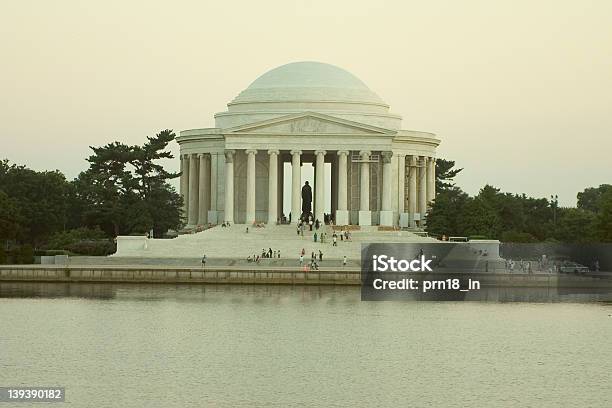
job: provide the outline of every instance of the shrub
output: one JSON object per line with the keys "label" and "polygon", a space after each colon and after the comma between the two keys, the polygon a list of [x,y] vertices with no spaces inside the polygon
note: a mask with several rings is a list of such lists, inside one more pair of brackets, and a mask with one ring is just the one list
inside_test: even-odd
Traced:
{"label": "shrub", "polygon": [[92,256],[106,256],[116,252],[116,244],[110,241],[106,240],[90,240],[88,241],[82,241],[74,243],[68,245],[66,249],[75,254],[81,255]]}
{"label": "shrub", "polygon": [[528,233],[524,232],[511,231],[503,232],[501,241],[503,242],[524,243],[528,243],[537,242],[537,239],[532,235]]}
{"label": "shrub", "polygon": [[470,241],[471,240],[479,240],[488,239],[487,236],[483,235],[472,235],[468,237]]}
{"label": "shrub", "polygon": [[10,255],[8,259],[12,258],[12,263],[19,264],[34,264],[34,251],[32,246],[26,244],[14,249],[12,252],[12,257]]}
{"label": "shrub", "polygon": [[59,250],[68,249],[68,247],[82,241],[95,241],[107,238],[105,234],[99,228],[91,229],[83,227],[71,230],[58,232],[51,236],[46,246],[46,249],[53,250]]}

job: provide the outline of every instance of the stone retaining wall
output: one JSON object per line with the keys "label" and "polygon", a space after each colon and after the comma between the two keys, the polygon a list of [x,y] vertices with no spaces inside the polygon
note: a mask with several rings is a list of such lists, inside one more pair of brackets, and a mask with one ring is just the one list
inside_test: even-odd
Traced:
{"label": "stone retaining wall", "polygon": [[110,268],[98,267],[76,267],[24,266],[8,266],[0,268],[0,281],[48,281],[71,282],[123,282],[146,283],[156,282],[175,283],[204,283],[291,284],[360,285],[360,271],[355,269],[343,271],[326,270],[306,272],[299,270],[230,269],[210,268],[172,268],[114,267]]}
{"label": "stone retaining wall", "polygon": [[[360,285],[361,281],[359,268],[332,268],[306,272],[297,268],[233,268],[209,267],[205,268],[154,266],[141,265],[131,266],[77,266],[45,265],[0,265],[0,281],[80,282],[165,283],[226,283],[249,284],[303,284],[326,285]],[[568,274],[543,274],[501,273],[470,273],[470,277],[479,280],[483,286],[514,287],[552,287],[575,288],[612,288],[612,279]],[[435,279],[435,274],[414,273],[416,279]]]}

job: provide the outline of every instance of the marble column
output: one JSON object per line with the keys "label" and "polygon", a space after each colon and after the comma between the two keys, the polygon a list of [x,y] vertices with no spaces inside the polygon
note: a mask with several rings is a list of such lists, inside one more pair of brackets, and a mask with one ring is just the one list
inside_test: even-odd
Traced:
{"label": "marble column", "polygon": [[[278,183],[277,198],[278,196],[277,211],[278,215],[280,216],[284,214],[284,163],[283,155],[279,153],[278,168],[278,173],[277,171],[278,179]],[[285,214],[287,216],[289,214]]]}
{"label": "marble column", "polygon": [[360,180],[360,202],[359,221],[359,225],[367,226],[371,225],[370,196],[370,166],[369,161],[371,152],[367,151],[361,151],[360,154],[361,165],[360,171],[361,175]]}
{"label": "marble column", "polygon": [[198,219],[198,225],[206,225],[208,222],[208,212],[210,204],[210,158],[209,154],[199,154],[199,195],[198,200],[199,204]]}
{"label": "marble column", "polygon": [[183,199],[183,217],[186,223],[188,218],[189,196],[189,156],[186,154],[181,154],[181,169],[180,188],[180,192]]}
{"label": "marble column", "polygon": [[406,176],[405,172],[406,168],[405,155],[401,153],[398,157],[398,213],[400,214],[404,213],[405,209],[405,204],[406,200],[405,193],[405,180]]}
{"label": "marble column", "polygon": [[247,155],[247,178],[246,193],[246,224],[248,225],[253,224],[256,220],[256,158],[257,150],[249,149],[245,151]]}
{"label": "marble column", "polygon": [[189,197],[188,220],[188,225],[192,227],[196,226],[198,222],[198,208],[199,190],[198,163],[197,154],[191,154],[189,160]]}
{"label": "marble column", "polygon": [[408,205],[409,221],[410,227],[414,228],[416,225],[415,219],[415,215],[417,211],[417,160],[416,156],[409,156],[409,184]]}
{"label": "marble column", "polygon": [[347,179],[348,181],[347,172],[348,167],[347,165],[349,152],[343,150],[337,152],[338,156],[338,198],[336,216],[336,225],[349,225],[348,197],[348,186]]}
{"label": "marble column", "polygon": [[225,208],[224,221],[234,222],[234,158],[235,150],[225,150],[224,154],[225,156]]}
{"label": "marble column", "polygon": [[331,196],[329,201],[330,203],[330,216],[336,213],[337,207],[338,197],[337,199],[338,192],[338,188],[337,184],[338,178],[338,172],[337,157],[333,154],[329,157],[330,163],[330,171],[331,175],[330,180],[330,192]]}
{"label": "marble column", "polygon": [[315,221],[317,218],[320,222],[324,222],[325,202],[325,167],[324,169],[325,157],[326,151],[322,150],[318,150],[314,152],[316,156],[315,189],[315,213],[314,211]]}
{"label": "marble column", "polygon": [[269,198],[268,196],[268,224],[275,225],[278,219],[278,160],[279,150],[268,150],[269,160],[268,187]]}
{"label": "marble column", "polygon": [[219,222],[218,217],[218,210],[219,212],[218,203],[218,175],[219,155],[216,153],[210,155],[210,208],[208,212],[208,222],[213,224],[217,224]]}
{"label": "marble column", "polygon": [[429,207],[435,198],[435,158],[429,157],[427,161],[427,203]]}
{"label": "marble column", "polygon": [[424,226],[424,220],[427,210],[426,184],[426,175],[427,171],[426,162],[426,157],[421,156],[419,160],[418,183],[418,211],[420,214],[420,221],[419,226]]}
{"label": "marble column", "polygon": [[390,151],[385,151],[381,153],[383,165],[382,184],[382,208],[380,212],[380,225],[387,226],[393,226],[394,224],[391,200],[392,183],[391,182],[392,177],[391,164],[391,158],[393,153]]}
{"label": "marble column", "polygon": [[292,160],[292,184],[291,207],[291,224],[297,224],[301,215],[301,151],[297,150],[291,150]]}

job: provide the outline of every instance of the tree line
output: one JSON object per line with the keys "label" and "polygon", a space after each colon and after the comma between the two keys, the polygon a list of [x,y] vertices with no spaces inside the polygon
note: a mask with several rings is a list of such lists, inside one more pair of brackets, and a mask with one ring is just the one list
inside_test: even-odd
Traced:
{"label": "tree line", "polygon": [[485,185],[476,196],[470,196],[454,184],[453,178],[464,169],[454,169],[455,162],[446,160],[437,160],[436,171],[442,176],[436,179],[437,195],[427,215],[427,231],[432,235],[440,235],[498,239],[504,242],[541,242],[545,241],[571,243],[612,242],[612,185],[604,184],[597,187],[590,187],[577,194],[577,207],[559,207],[557,198],[534,198],[521,194],[505,193],[490,185]]}
{"label": "tree line", "polygon": [[152,230],[157,237],[162,236],[169,229],[179,229],[182,224],[181,214],[182,198],[168,182],[181,174],[167,172],[159,162],[163,159],[173,159],[172,154],[167,149],[169,143],[174,140],[175,134],[170,130],[164,130],[146,140],[143,145],[128,145],[116,142],[100,147],[91,147],[93,154],[86,159],[90,166],[73,180],[69,180],[59,171],[36,171],[4,160],[0,162],[0,240],[3,244],[0,249],[0,262],[13,258],[29,258],[34,249],[71,249],[75,252],[93,255],[102,255],[113,251],[112,238],[118,235],[143,234]]}
{"label": "tree line", "polygon": [[[128,145],[116,142],[99,147],[90,147],[93,153],[86,159],[89,166],[74,179],[69,181],[60,171],[37,171],[3,160],[0,164],[0,263],[25,259],[29,261],[35,250],[67,250],[73,253],[92,255],[105,255],[114,251],[112,239],[118,235],[140,235],[153,231],[154,236],[161,237],[170,229],[179,230],[183,225],[182,198],[168,182],[181,174],[166,171],[159,161],[174,158],[167,148],[176,136],[171,130],[163,130],[140,145]],[[499,239],[505,242],[528,242],[549,241],[572,242],[612,242],[612,186],[608,184],[587,188],[578,194],[577,208],[558,207],[556,199],[534,198],[521,194],[504,193],[492,186],[485,185],[476,196],[470,196],[455,185],[454,179],[463,169],[455,168],[455,161],[440,159],[436,163],[436,180],[437,196],[429,210],[426,229],[432,235],[460,236]]]}

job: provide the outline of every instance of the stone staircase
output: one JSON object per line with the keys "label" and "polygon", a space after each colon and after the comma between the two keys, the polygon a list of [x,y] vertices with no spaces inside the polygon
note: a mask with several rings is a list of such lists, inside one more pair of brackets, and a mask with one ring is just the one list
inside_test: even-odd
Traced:
{"label": "stone staircase", "polygon": [[260,228],[249,226],[249,233],[245,224],[235,224],[230,227],[217,226],[197,233],[180,235],[173,239],[150,239],[142,238],[142,244],[134,244],[124,249],[119,245],[117,257],[178,258],[201,258],[204,253],[209,258],[218,258],[243,260],[250,256],[261,255],[263,249],[280,250],[282,259],[297,259],[302,249],[308,254],[321,250],[327,259],[341,259],[345,256],[354,261],[360,258],[362,243],[380,242],[398,243],[421,242],[437,242],[431,238],[421,237],[406,231],[378,231],[376,226],[366,227],[351,231],[351,240],[347,242],[339,239],[336,247],[332,246],[332,227],[324,226],[317,231],[318,236],[323,231],[326,235],[325,243],[314,242],[313,237],[314,231],[305,230],[303,237],[297,234],[296,225],[277,225]]}

